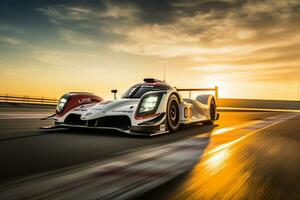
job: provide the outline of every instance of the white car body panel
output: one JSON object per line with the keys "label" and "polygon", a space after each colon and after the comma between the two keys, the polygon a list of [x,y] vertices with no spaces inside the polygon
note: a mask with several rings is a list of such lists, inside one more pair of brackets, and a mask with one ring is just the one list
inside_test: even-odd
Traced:
{"label": "white car body panel", "polygon": [[[170,95],[174,94],[178,96],[179,104],[179,124],[188,124],[207,121],[210,120],[210,111],[209,102],[205,104],[195,99],[183,99],[177,90],[171,87],[171,89],[165,90],[147,92],[139,98],[122,98],[109,101],[103,101],[99,103],[92,103],[79,106],[69,111],[63,116],[58,117],[56,116],[52,117],[55,121],[56,126],[50,128],[70,127],[81,128],[92,128],[116,130],[126,133],[133,134],[138,134],[139,130],[142,133],[144,129],[146,131],[151,127],[156,129],[148,135],[154,135],[168,132],[166,120],[168,102]],[[151,95],[160,94],[163,93],[160,101],[154,114],[144,118],[138,118],[137,115],[139,105],[146,95]],[[107,126],[98,126],[100,121],[107,117],[119,117],[121,116],[126,117],[130,120],[130,124],[127,129],[125,128],[114,127],[113,125]],[[80,116],[81,124],[70,124],[66,123],[66,120],[71,114]],[[207,99],[210,101],[215,98],[212,95]],[[92,120],[93,124],[89,124]]]}

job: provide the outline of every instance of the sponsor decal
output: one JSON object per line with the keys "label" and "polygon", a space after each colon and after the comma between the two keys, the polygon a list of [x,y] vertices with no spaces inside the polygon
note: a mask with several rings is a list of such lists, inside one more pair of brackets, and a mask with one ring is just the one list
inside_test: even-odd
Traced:
{"label": "sponsor decal", "polygon": [[91,102],[91,98],[85,98],[78,100],[78,103],[81,104],[86,103],[90,103]]}
{"label": "sponsor decal", "polygon": [[142,85],[141,88],[153,88],[155,86],[148,84],[150,85]]}
{"label": "sponsor decal", "polygon": [[165,131],[166,129],[165,124],[161,124],[160,127],[160,131]]}
{"label": "sponsor decal", "polygon": [[78,111],[85,112],[88,110],[86,109],[74,109],[74,111]]}
{"label": "sponsor decal", "polygon": [[97,108],[93,108],[90,110],[94,110],[99,111],[104,110],[101,108],[95,107]]}
{"label": "sponsor decal", "polygon": [[186,106],[184,109],[184,117],[187,118],[188,116],[188,108]]}
{"label": "sponsor decal", "polygon": [[113,110],[110,112],[115,112],[128,113],[133,113],[133,111],[129,110]]}

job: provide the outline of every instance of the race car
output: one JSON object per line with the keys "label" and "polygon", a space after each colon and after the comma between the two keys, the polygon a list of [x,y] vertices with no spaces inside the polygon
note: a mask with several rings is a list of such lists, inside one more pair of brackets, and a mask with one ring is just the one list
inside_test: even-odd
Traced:
{"label": "race car", "polygon": [[219,117],[217,110],[217,95],[205,94],[197,96],[195,99],[187,98],[182,98],[180,91],[202,91],[208,89],[178,89],[169,85],[163,81],[158,80],[151,78],[146,78],[143,83],[139,83],[131,87],[118,99],[116,97],[117,90],[111,90],[114,94],[114,100],[105,101],[100,97],[90,93],[75,92],[67,93],[60,98],[56,108],[56,113],[44,119],[52,119],[56,122],[54,126],[46,127],[42,127],[43,129],[66,128],[86,128],[116,130],[125,133],[151,136],[171,132],[175,132],[179,129],[180,125],[196,123],[208,124],[212,125]]}

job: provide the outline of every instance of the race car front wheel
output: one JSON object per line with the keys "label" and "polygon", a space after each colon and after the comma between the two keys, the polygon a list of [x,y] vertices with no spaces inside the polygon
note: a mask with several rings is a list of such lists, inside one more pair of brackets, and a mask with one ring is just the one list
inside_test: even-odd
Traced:
{"label": "race car front wheel", "polygon": [[179,101],[176,95],[172,94],[169,98],[167,106],[167,124],[170,132],[174,132],[178,130],[179,126]]}

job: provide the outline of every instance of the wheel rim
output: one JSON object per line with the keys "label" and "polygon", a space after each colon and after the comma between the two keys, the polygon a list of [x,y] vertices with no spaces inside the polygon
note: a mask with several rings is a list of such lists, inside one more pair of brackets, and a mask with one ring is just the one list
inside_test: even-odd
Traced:
{"label": "wheel rim", "polygon": [[179,110],[177,104],[175,100],[172,100],[170,105],[169,112],[170,120],[171,124],[173,127],[177,127],[178,126],[179,116]]}
{"label": "wheel rim", "polygon": [[173,106],[171,110],[171,119],[174,120],[176,119],[176,115],[177,116],[175,107]]}

